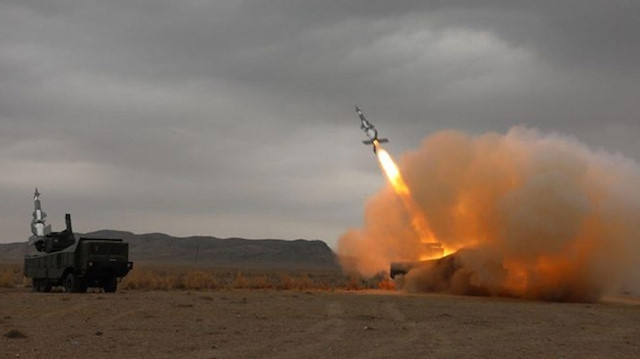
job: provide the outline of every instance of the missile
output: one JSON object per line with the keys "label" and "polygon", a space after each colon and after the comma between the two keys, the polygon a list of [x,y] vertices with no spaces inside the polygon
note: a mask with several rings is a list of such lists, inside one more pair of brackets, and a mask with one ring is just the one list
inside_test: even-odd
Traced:
{"label": "missile", "polygon": [[377,151],[377,145],[380,143],[385,143],[390,141],[385,138],[378,138],[378,134],[377,130],[374,125],[369,122],[364,115],[361,109],[357,106],[355,106],[356,111],[361,121],[361,128],[368,138],[369,139],[361,141],[366,145],[373,145],[373,152],[376,153]]}
{"label": "missile", "polygon": [[34,211],[32,214],[33,218],[31,224],[31,231],[35,237],[40,237],[45,236],[51,232],[51,227],[45,224],[46,213],[41,209],[40,194],[36,187],[34,194]]}

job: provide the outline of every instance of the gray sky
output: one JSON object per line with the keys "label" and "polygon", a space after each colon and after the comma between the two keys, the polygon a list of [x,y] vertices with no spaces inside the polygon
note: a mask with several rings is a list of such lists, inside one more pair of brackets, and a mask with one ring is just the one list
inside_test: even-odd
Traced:
{"label": "gray sky", "polygon": [[24,241],[29,236],[33,187],[41,189],[43,206],[55,230],[62,230],[65,212],[72,213],[75,231],[90,231],[104,228],[186,235],[238,236],[251,238],[322,239],[332,246],[347,228],[360,225],[364,201],[385,184],[370,149],[364,147],[353,105],[358,103],[383,136],[391,138],[387,148],[396,157],[418,145],[424,137],[440,129],[453,128],[475,133],[502,131],[519,124],[573,136],[593,147],[639,160],[640,110],[640,20],[640,2],[634,0],[494,1],[343,1],[273,0],[269,1],[133,0],[0,0],[0,242]]}

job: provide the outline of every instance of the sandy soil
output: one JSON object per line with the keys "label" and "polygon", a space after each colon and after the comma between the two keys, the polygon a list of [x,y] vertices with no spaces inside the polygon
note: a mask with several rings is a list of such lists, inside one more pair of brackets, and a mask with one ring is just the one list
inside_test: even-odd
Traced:
{"label": "sandy soil", "polygon": [[[115,294],[91,293],[83,294],[35,293],[20,288],[0,290],[0,358],[308,358],[537,358],[640,358],[640,305],[632,300],[594,304],[561,304],[503,299],[433,295],[406,295],[393,292],[305,292],[268,290],[260,291],[172,291],[168,292],[120,291]],[[27,338],[8,338],[4,335],[12,330],[19,330]]]}

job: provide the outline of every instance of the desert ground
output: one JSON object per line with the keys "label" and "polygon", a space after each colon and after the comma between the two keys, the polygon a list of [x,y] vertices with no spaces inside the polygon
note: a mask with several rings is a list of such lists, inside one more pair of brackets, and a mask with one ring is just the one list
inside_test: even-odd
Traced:
{"label": "desert ground", "polygon": [[468,297],[433,294],[405,294],[389,290],[282,290],[268,289],[172,290],[168,291],[120,290],[116,294],[94,293],[75,294],[31,292],[29,288],[0,288],[0,358],[348,358],[623,358],[640,358],[640,305],[632,300],[608,300],[592,304],[553,303],[496,298]]}

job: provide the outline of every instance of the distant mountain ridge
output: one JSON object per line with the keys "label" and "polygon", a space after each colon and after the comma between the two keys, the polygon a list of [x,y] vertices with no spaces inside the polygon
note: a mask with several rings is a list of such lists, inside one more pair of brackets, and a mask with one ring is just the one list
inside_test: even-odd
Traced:
{"label": "distant mountain ridge", "polygon": [[[294,240],[264,239],[220,238],[205,236],[175,237],[161,233],[134,234],[130,232],[113,230],[100,230],[84,234],[76,233],[76,238],[121,238],[129,243],[129,254],[130,260],[150,263],[225,267],[324,269],[334,269],[338,267],[335,255],[329,247],[323,241],[298,239]],[[24,254],[35,253],[34,249],[27,246],[27,242],[17,243],[0,244],[0,261],[7,262],[21,262]]]}

